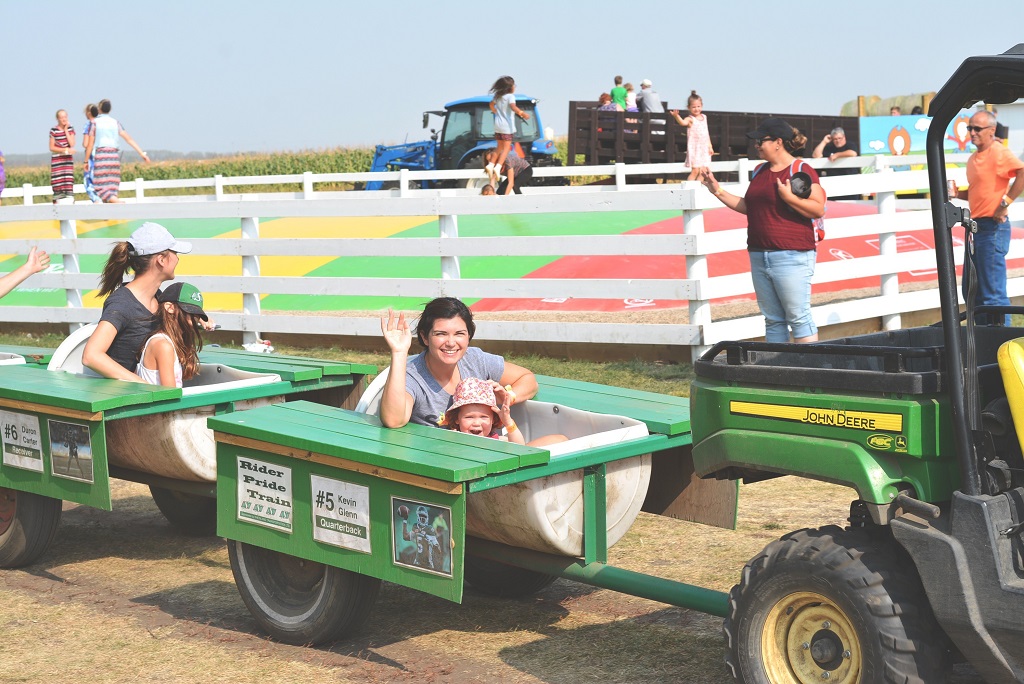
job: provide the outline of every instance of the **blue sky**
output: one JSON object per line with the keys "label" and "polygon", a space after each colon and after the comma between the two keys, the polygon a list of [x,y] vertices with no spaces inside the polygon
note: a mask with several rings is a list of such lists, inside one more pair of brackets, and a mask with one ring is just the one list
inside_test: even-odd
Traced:
{"label": "blue sky", "polygon": [[[0,35],[4,52],[0,117],[0,148],[7,154],[43,153],[56,109],[68,108],[74,126],[81,131],[84,104],[106,97],[113,101],[113,113],[144,149],[189,152],[282,151],[391,143],[424,138],[421,113],[458,98],[485,93],[498,75],[513,74],[521,92],[539,98],[544,124],[565,135],[569,100],[596,99],[618,73],[635,84],[649,77],[662,97],[681,106],[692,88],[700,92],[708,110],[831,114],[858,95],[892,96],[937,90],[966,56],[1001,53],[1024,39],[1024,11],[967,3],[863,0],[855,5],[818,2],[666,2],[589,0],[585,2],[392,1],[388,2],[221,0],[139,1],[110,5],[59,0],[0,0]],[[837,14],[854,5],[858,13]]]}

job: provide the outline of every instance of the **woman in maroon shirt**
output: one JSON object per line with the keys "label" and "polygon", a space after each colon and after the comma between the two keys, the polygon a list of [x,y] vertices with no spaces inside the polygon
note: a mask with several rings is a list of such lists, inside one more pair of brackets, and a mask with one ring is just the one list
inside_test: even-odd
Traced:
{"label": "woman in maroon shirt", "polygon": [[817,329],[811,316],[810,295],[816,253],[812,220],[824,216],[826,197],[814,169],[804,164],[800,170],[808,174],[812,180],[810,196],[802,199],[793,193],[790,181],[795,152],[804,146],[807,138],[781,118],[767,118],[755,131],[748,133],[766,163],[752,178],[745,196],[741,197],[725,191],[707,168],[702,175],[701,181],[725,206],[748,216],[748,250],[755,293],[766,327],[765,339],[769,342],[789,342],[791,333],[794,342],[801,343],[817,341]]}

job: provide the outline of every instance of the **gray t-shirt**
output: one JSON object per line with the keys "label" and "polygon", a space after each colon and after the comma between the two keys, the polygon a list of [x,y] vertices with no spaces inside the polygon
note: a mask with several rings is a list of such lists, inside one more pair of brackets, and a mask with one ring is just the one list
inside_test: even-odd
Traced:
{"label": "gray t-shirt", "polygon": [[660,113],[664,113],[664,109],[659,95],[653,89],[649,88],[641,90],[637,97],[637,105],[640,112]]}
{"label": "gray t-shirt", "polygon": [[107,321],[116,329],[117,333],[107,352],[110,357],[129,371],[134,373],[138,363],[139,353],[142,346],[155,330],[159,320],[134,295],[127,287],[121,286],[109,295],[103,305],[100,321]]}
{"label": "gray t-shirt", "polygon": [[[445,391],[426,368],[425,351],[413,357],[408,363],[406,370],[406,391],[415,399],[410,422],[418,424],[437,427],[440,416],[446,411],[453,401],[452,395]],[[505,363],[503,357],[485,352],[476,347],[468,347],[465,354],[457,364],[461,379],[472,377],[488,380],[500,381],[504,371]]]}

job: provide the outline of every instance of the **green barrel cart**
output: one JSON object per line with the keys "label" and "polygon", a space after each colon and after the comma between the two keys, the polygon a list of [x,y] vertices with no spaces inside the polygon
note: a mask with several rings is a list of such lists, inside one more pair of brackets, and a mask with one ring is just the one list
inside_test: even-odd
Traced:
{"label": "green barrel cart", "polygon": [[[212,467],[215,457],[212,435],[203,424],[207,415],[226,414],[249,407],[299,398],[338,406],[354,405],[376,367],[213,348],[202,351],[201,387],[166,388],[46,369],[55,350],[9,346],[0,351],[25,361],[3,367],[0,385],[0,420],[3,449],[0,461],[0,567],[19,567],[32,563],[46,551],[58,527],[63,500],[111,510],[110,478],[119,478],[148,484],[159,508],[171,523],[189,534],[209,534],[215,530],[215,487]],[[181,464],[174,453],[184,440],[195,451],[191,463]],[[174,434],[179,424],[171,422],[185,416],[190,429]]]}
{"label": "green barrel cart", "polygon": [[[534,593],[561,577],[720,615],[726,614],[726,594],[609,566],[607,548],[621,536],[640,510],[730,527],[735,523],[737,485],[692,477],[687,399],[541,376],[538,397],[513,408],[513,416],[528,438],[547,413],[570,439],[565,450],[541,449],[416,425],[388,430],[374,415],[300,402],[270,406],[209,419],[217,440],[218,534],[227,538],[232,567],[240,593],[260,627],[281,641],[297,644],[330,642],[355,631],[371,611],[381,579],[460,602],[465,582],[484,592],[507,597]],[[556,530],[560,525],[576,545],[563,545],[564,539],[534,538],[537,529]],[[573,413],[598,427],[597,437],[567,426]],[[650,470],[638,486],[629,474],[649,464]],[[548,497],[553,488],[566,491],[563,503]],[[523,515],[540,498],[543,511]],[[628,513],[621,501],[630,496],[636,504]]]}

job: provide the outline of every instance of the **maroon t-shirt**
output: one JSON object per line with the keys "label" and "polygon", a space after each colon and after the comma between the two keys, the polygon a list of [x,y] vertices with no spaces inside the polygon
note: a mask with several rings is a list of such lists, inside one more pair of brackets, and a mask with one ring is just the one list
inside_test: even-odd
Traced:
{"label": "maroon t-shirt", "polygon": [[[745,195],[748,227],[748,250],[793,250],[806,251],[815,249],[815,243],[812,219],[801,216],[780,197],[777,188],[777,181],[789,179],[790,165],[780,171],[774,172],[766,167],[755,175]],[[818,173],[810,165],[797,163],[796,171],[803,171],[809,175],[813,183],[819,183]]]}

